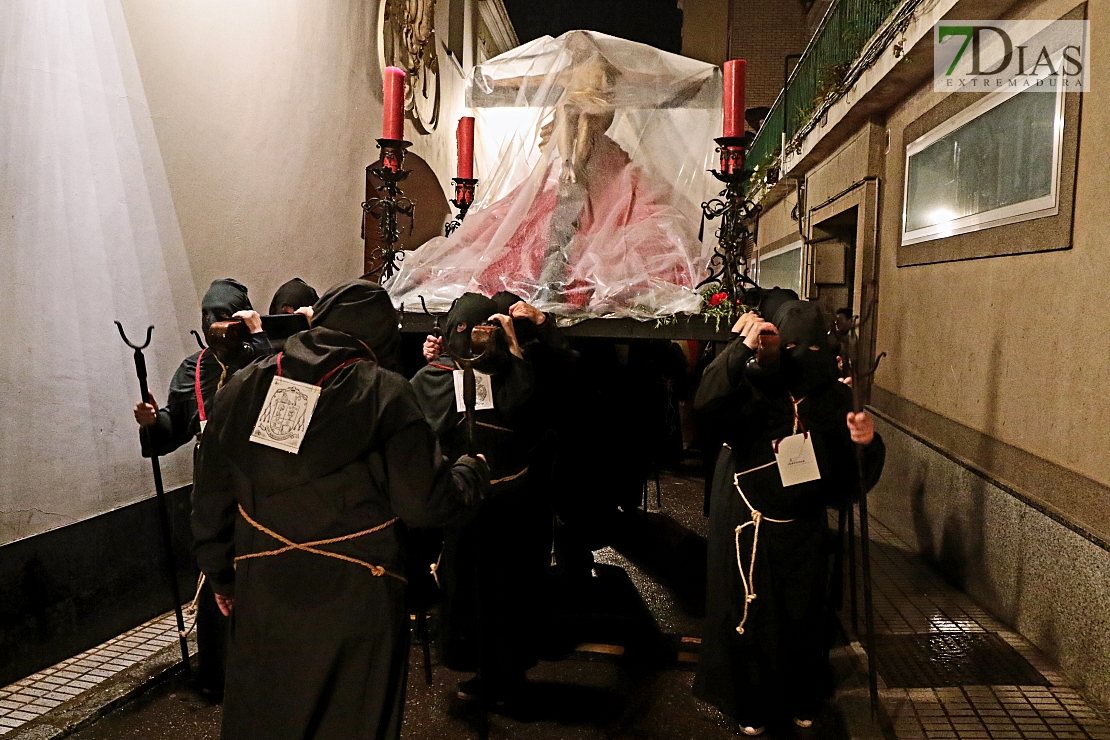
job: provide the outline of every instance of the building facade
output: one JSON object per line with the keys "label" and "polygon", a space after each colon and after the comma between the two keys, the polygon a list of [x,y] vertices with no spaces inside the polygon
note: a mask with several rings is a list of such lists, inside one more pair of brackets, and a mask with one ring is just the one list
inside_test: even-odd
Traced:
{"label": "building facade", "polygon": [[[872,403],[890,455],[883,479],[872,495],[872,513],[985,606],[1054,658],[1103,706],[1110,701],[1110,464],[1103,441],[1110,432],[1110,349],[1104,341],[1110,310],[1099,298],[1110,267],[1102,235],[1109,212],[1105,158],[1110,145],[1110,90],[1099,84],[1110,76],[1110,6],[1069,0],[907,0],[895,4],[849,63],[836,67],[834,85],[811,84],[807,111],[784,105],[784,118],[770,118],[753,147],[753,197],[760,205],[755,263],[762,285],[788,284],[832,310],[845,306],[864,317],[863,340],[886,354],[874,379]],[[937,93],[933,87],[933,28],[939,21],[959,19],[1089,19],[1091,91],[1083,93]]]}

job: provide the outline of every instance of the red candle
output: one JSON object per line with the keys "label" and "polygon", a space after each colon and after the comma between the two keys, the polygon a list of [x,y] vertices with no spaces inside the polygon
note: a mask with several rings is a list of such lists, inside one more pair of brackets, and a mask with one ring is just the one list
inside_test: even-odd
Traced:
{"label": "red candle", "polygon": [[383,115],[382,138],[398,140],[404,140],[404,122],[405,73],[402,69],[395,67],[387,67],[384,71],[383,106]]}
{"label": "red candle", "polygon": [[456,135],[457,143],[457,178],[473,179],[474,117],[465,116],[459,119]]}
{"label": "red candle", "polygon": [[731,60],[724,63],[723,114],[724,118],[723,137],[739,137],[743,135],[744,129],[745,81],[745,60]]}

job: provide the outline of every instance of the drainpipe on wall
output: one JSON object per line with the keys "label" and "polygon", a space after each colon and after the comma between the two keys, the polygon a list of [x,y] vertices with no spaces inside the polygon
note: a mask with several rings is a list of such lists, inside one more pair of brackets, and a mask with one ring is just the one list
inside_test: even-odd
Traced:
{"label": "drainpipe on wall", "polygon": [[463,21],[463,73],[469,73],[477,62],[477,21],[478,15],[477,0],[464,0]]}
{"label": "drainpipe on wall", "polygon": [[796,219],[799,225],[799,235],[803,245],[802,250],[802,269],[800,297],[808,300],[812,298],[813,290],[814,248],[806,233],[806,223],[808,215],[806,208],[806,187],[805,176],[795,176],[788,179],[793,180],[796,189],[797,199],[793,216],[796,214]]}

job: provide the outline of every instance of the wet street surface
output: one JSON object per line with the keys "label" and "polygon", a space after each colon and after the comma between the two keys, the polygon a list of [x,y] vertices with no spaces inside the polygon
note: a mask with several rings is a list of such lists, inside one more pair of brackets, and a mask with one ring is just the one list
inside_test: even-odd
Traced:
{"label": "wet street surface", "polygon": [[[658,506],[654,482],[649,483],[649,510],[625,511],[610,546],[596,552],[593,582],[575,592],[580,604],[561,605],[570,618],[580,618],[578,647],[560,660],[544,660],[528,673],[532,688],[524,701],[495,709],[490,718],[490,737],[545,740],[680,739],[716,740],[741,736],[735,723],[693,697],[692,686],[698,653],[704,593],[706,519],[702,516],[703,486],[700,471],[690,467],[662,475]],[[1036,649],[948,584],[876,521],[872,528],[881,707],[877,722],[871,722],[866,687],[866,659],[856,642],[843,641],[831,654],[839,688],[811,729],[769,727],[765,738],[904,738],[908,740],[1044,740],[1082,738],[1110,740],[1110,730],[1103,718]],[[179,674],[70,736],[76,740],[199,740],[219,737],[220,707],[199,696]],[[477,737],[478,715],[475,704],[456,697],[458,683],[470,676],[450,671],[433,660],[431,685],[425,684],[422,646],[412,645],[403,739],[412,740]],[[849,608],[842,615],[846,635],[853,635]],[[992,684],[961,685],[974,679]],[[992,683],[1019,679],[1026,684]]]}
{"label": "wet street surface", "polygon": [[174,679],[143,695],[133,702],[69,737],[85,740],[218,740],[220,733],[220,707],[204,698],[191,688],[188,679],[179,673]]}

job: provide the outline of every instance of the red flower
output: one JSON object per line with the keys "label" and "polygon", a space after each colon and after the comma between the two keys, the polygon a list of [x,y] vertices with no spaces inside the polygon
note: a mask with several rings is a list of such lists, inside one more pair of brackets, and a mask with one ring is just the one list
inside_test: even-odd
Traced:
{"label": "red flower", "polygon": [[709,304],[711,307],[715,307],[728,297],[726,292],[722,291],[715,294],[711,296],[709,300]]}

